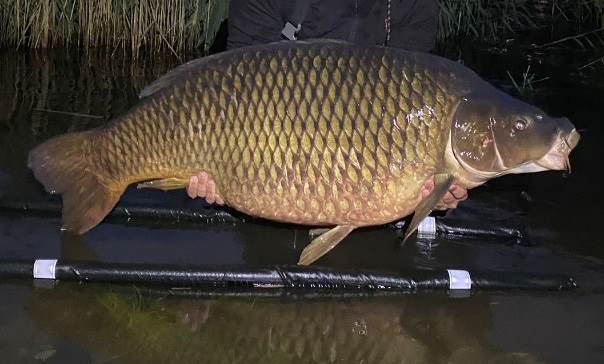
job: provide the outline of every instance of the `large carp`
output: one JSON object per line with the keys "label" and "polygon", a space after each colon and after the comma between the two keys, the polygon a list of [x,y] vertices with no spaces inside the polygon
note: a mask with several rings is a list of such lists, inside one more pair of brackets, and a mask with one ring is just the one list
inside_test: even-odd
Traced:
{"label": "large carp", "polygon": [[[338,41],[278,42],[238,49],[195,60],[172,70],[142,91],[140,103],[102,128],[55,137],[30,151],[29,166],[48,192],[63,194],[63,228],[81,234],[98,224],[111,210],[129,184],[148,180],[143,186],[163,189],[184,188],[192,175],[202,170],[210,173],[226,204],[245,213],[277,221],[322,226],[336,226],[313,241],[303,252],[300,263],[309,264],[328,251],[358,226],[383,224],[416,212],[406,235],[434,208],[453,182],[469,189],[503,174],[566,169],[569,154],[580,138],[567,118],[553,119],[537,108],[513,98],[491,86],[466,67],[437,56],[381,47],[362,47]],[[429,186],[429,194],[421,191]]]}

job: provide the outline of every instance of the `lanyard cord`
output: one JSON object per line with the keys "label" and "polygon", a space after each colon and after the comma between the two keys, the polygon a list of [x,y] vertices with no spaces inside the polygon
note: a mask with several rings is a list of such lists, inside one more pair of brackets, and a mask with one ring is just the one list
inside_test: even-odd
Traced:
{"label": "lanyard cord", "polygon": [[387,0],[387,6],[386,17],[385,15],[384,21],[386,36],[384,43],[384,46],[388,46],[389,40],[390,42],[391,26],[391,0]]}

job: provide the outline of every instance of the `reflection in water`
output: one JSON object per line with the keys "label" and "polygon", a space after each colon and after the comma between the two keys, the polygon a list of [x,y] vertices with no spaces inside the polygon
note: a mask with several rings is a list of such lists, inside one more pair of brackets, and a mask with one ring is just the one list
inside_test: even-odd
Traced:
{"label": "reflection in water", "polygon": [[418,253],[415,258],[414,263],[417,267],[426,268],[433,268],[438,265],[437,260],[435,256],[435,251],[440,243],[438,240],[432,239],[426,239],[418,238],[416,242]]}
{"label": "reflection in water", "polygon": [[451,300],[444,296],[431,295],[427,296],[417,295],[395,298],[302,301],[293,299],[284,300],[243,298],[201,299],[182,299],[171,297],[154,297],[87,286],[83,288],[61,283],[56,289],[36,291],[31,302],[31,314],[40,325],[56,336],[66,336],[76,339],[98,359],[118,357],[120,362],[135,363],[394,363],[448,362],[455,363],[518,362],[537,362],[528,354],[501,353],[484,341],[490,324],[489,297],[480,295],[466,300]]}
{"label": "reflection in water", "polygon": [[[0,50],[0,145],[2,149],[0,156],[0,171],[10,171],[11,179],[30,182],[24,175],[29,173],[25,166],[27,152],[35,145],[53,136],[70,131],[86,129],[99,125],[128,108],[136,100],[138,91],[174,65],[174,59],[141,61],[134,64],[128,57],[121,54],[97,54],[93,51],[80,53],[76,51],[56,50],[17,52],[10,50]],[[94,115],[99,117],[87,117],[81,114]],[[48,110],[60,111],[64,113],[47,112]],[[1,191],[0,196],[11,191]]]}

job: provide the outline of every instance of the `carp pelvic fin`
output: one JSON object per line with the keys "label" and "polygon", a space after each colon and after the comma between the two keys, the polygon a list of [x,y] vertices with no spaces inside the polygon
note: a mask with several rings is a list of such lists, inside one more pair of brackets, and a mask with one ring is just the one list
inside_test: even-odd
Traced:
{"label": "carp pelvic fin", "polygon": [[298,264],[301,265],[307,265],[311,264],[330,251],[348,235],[351,231],[355,229],[355,226],[340,225],[333,228],[314,239],[309,245],[305,247],[301,254]]}
{"label": "carp pelvic fin", "polygon": [[308,233],[309,235],[309,237],[314,238],[319,236],[331,230],[330,228],[313,228],[315,229],[310,229]]}
{"label": "carp pelvic fin", "polygon": [[168,178],[148,181],[147,182],[139,183],[137,186],[138,189],[150,188],[159,189],[165,191],[186,188],[189,182],[189,179],[175,177]]}
{"label": "carp pelvic fin", "polygon": [[403,240],[404,243],[418,227],[422,220],[427,217],[430,213],[437,205],[445,195],[448,190],[453,183],[454,178],[451,174],[443,173],[438,173],[434,175],[434,188],[430,194],[423,200],[420,203],[415,210],[412,220],[405,233]]}
{"label": "carp pelvic fin", "polygon": [[53,138],[38,146],[31,151],[28,158],[28,166],[33,172],[37,180],[41,182],[49,193],[55,194],[62,194],[63,206],[62,210],[63,222],[63,229],[79,234],[86,232],[98,224],[114,207],[127,185],[122,183],[108,183],[109,179],[100,178],[98,169],[86,159],[86,148],[92,135],[96,131],[87,131],[78,133],[72,133]]}

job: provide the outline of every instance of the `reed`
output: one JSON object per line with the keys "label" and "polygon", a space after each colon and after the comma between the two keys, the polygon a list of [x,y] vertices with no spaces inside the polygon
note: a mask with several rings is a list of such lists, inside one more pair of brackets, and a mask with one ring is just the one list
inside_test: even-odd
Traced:
{"label": "reed", "polygon": [[576,1],[552,0],[556,6],[556,10],[564,17],[568,19],[576,19],[580,21],[595,22],[600,27],[604,26],[604,0],[582,0]]}
{"label": "reed", "polygon": [[[113,53],[118,50],[127,50],[137,59],[142,52],[171,52],[180,61],[186,52],[200,50],[206,53],[213,42],[220,25],[227,16],[229,0],[0,0],[0,46],[37,48],[68,47],[100,48]],[[501,40],[511,33],[536,29],[546,25],[553,26],[560,18],[584,27],[577,34],[585,31],[584,24],[592,24],[596,27],[604,27],[604,0],[438,0],[440,4],[439,26],[438,37],[440,41],[465,38],[479,39],[487,42]]]}
{"label": "reed", "polygon": [[229,0],[0,0],[0,27],[5,30],[0,33],[0,46],[39,48],[65,47],[78,46],[86,48],[101,48],[114,52],[119,49],[130,51],[135,59],[144,51],[155,52],[170,52],[180,58],[185,51],[200,50],[207,52],[213,41],[221,23],[227,16]]}
{"label": "reed", "polygon": [[525,99],[530,98],[534,92],[535,74],[531,72],[529,64],[526,69],[522,74],[518,81],[513,77],[511,72],[508,69],[507,74],[515,89],[517,93]]}
{"label": "reed", "polygon": [[535,30],[546,27],[554,33],[561,22],[575,25],[579,29],[578,33],[584,32],[586,27],[590,30],[604,27],[604,0],[438,0],[441,10],[439,17],[438,41],[454,39],[469,38],[489,42],[501,40],[511,34]]}
{"label": "reed", "polygon": [[491,41],[501,39],[503,35],[522,29],[535,27],[535,23],[531,17],[529,8],[526,0],[439,0],[441,10],[439,18],[438,39],[442,41],[448,39],[466,37]]}

